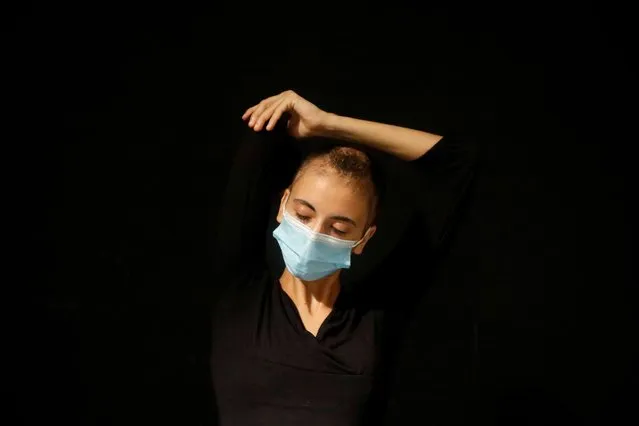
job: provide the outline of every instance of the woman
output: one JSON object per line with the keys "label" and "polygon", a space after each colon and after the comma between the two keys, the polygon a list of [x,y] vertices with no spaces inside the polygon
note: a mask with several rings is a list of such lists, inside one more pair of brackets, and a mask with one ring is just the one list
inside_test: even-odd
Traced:
{"label": "woman", "polygon": [[[401,160],[412,171],[427,169],[433,162],[429,153],[449,141],[436,134],[341,116],[323,111],[291,90],[263,100],[247,110],[242,117],[251,129],[240,147],[232,170],[219,233],[221,243],[218,257],[220,276],[228,285],[214,312],[211,368],[219,419],[221,425],[318,425],[347,426],[373,423],[373,415],[383,404],[383,367],[386,361],[385,306],[384,285],[381,300],[370,297],[374,281],[400,280],[398,271],[378,267],[362,288],[369,291],[357,292],[342,282],[342,272],[351,266],[352,255],[361,256],[376,236],[380,190],[370,158],[363,150],[378,151]],[[452,143],[435,157],[454,160],[443,168],[458,172],[440,188],[435,185],[442,177],[435,172],[433,181],[419,181],[429,174],[412,175],[416,207],[430,233],[429,241],[438,241],[444,235],[448,219],[470,179],[469,156],[460,162],[454,154],[465,153]],[[325,138],[344,141],[348,146],[337,146],[308,155],[292,176],[277,178],[292,150],[278,135],[278,125],[284,125],[289,135],[298,140]],[[268,198],[277,193],[275,224],[269,228]],[[274,243],[279,249],[275,257],[267,248]],[[405,294],[400,299],[416,299],[413,294]],[[424,255],[418,250],[413,250],[417,260]],[[439,216],[431,206],[440,203]]]}

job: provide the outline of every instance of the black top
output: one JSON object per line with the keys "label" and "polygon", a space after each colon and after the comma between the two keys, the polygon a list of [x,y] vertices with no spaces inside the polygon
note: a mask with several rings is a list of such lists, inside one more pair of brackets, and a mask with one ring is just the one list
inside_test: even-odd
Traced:
{"label": "black top", "polygon": [[[406,294],[407,283],[395,283],[401,275],[395,272],[402,264],[409,267],[413,261],[423,266],[424,251],[413,250],[411,240],[425,250],[437,248],[450,227],[452,214],[471,179],[474,151],[446,136],[422,158],[406,163],[383,154],[373,153],[374,159],[385,166],[387,193],[378,221],[378,230],[362,256],[353,256],[352,268],[342,273],[342,289],[332,310],[315,337],[305,329],[294,303],[282,289],[278,280],[285,266],[272,233],[277,225],[275,218],[281,193],[291,179],[299,160],[297,147],[305,142],[292,141],[282,130],[256,133],[248,128],[231,169],[229,182],[218,226],[216,261],[218,274],[226,285],[214,310],[211,370],[220,426],[239,426],[273,425],[336,426],[373,424],[383,406],[389,351],[394,345],[387,330],[392,313],[406,313],[407,301],[395,299],[393,289],[398,284],[403,286],[402,294]],[[415,291],[424,284],[418,283]]]}

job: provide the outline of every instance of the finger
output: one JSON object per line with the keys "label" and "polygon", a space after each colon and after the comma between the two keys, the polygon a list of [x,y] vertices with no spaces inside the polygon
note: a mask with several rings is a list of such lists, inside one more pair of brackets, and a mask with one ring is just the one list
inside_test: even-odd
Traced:
{"label": "finger", "polygon": [[278,95],[274,96],[272,96],[264,99],[259,103],[247,109],[242,118],[245,120],[253,115],[254,116],[256,111],[265,105],[269,105],[270,103],[278,97]]}
{"label": "finger", "polygon": [[[272,130],[280,119],[283,113],[288,110],[289,106],[285,101],[284,98],[276,107],[266,127],[267,130]],[[287,122],[287,126],[288,128],[288,124]]]}
{"label": "finger", "polygon": [[256,106],[255,107],[251,114],[250,113],[250,118],[248,123],[249,127],[250,127],[254,128],[256,123],[258,119],[261,115],[263,111],[267,108],[268,104],[264,103],[264,101]]}
{"label": "finger", "polygon": [[259,105],[254,105],[246,110],[242,116],[242,120],[246,120],[252,113],[257,107]]}
{"label": "finger", "polygon": [[264,100],[258,105],[252,113],[250,117],[249,123],[249,127],[251,127],[255,130],[258,130],[256,126],[260,118],[267,109],[271,106],[274,101],[272,100]]}
{"label": "finger", "polygon": [[271,104],[261,115],[258,119],[255,126],[254,130],[261,130],[266,122],[271,120],[273,116],[274,112],[281,108],[283,104],[285,107],[285,99],[279,99]]}

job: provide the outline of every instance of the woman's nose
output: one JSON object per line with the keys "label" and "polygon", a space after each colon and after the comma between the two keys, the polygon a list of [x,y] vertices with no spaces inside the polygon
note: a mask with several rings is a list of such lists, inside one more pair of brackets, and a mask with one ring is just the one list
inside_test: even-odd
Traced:
{"label": "woman's nose", "polygon": [[320,233],[324,233],[324,225],[323,221],[320,220],[316,220],[312,225],[312,230],[315,232]]}
{"label": "woman's nose", "polygon": [[323,226],[321,222],[320,221],[316,221],[313,225],[312,229],[314,229],[312,230],[318,233],[321,233],[323,230]]}

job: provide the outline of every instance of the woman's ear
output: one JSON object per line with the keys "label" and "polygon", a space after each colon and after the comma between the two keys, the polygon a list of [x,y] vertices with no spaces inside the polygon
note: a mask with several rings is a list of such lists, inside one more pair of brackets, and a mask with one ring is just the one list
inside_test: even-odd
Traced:
{"label": "woman's ear", "polygon": [[278,211],[278,213],[276,219],[278,223],[281,223],[283,219],[283,212],[284,212],[287,199],[290,193],[290,188],[286,188],[288,189],[285,189],[280,200],[280,205]]}
{"label": "woman's ear", "polygon": [[362,242],[353,249],[353,253],[359,255],[363,252],[364,248],[368,241],[372,238],[376,231],[376,225],[371,225],[363,238]]}

